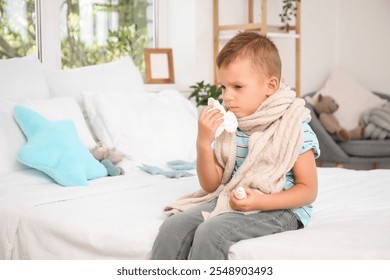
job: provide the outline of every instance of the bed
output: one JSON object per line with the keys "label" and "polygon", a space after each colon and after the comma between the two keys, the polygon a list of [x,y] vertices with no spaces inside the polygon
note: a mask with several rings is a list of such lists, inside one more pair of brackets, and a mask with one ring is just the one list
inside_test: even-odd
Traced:
{"label": "bed", "polygon": [[[193,136],[196,131],[196,110],[187,104],[187,100],[172,92],[159,93],[152,98],[131,95],[131,101],[138,105],[143,102],[148,106],[140,108],[136,116],[129,115],[129,100],[118,92],[130,94],[125,82],[119,81],[114,86],[111,80],[119,77],[104,77],[99,75],[107,72],[107,67],[121,68],[119,63],[67,72],[42,72],[42,76],[29,80],[35,85],[20,84],[17,92],[29,93],[17,98],[6,94],[16,89],[12,83],[1,94],[0,113],[2,120],[0,127],[0,146],[5,158],[0,169],[0,259],[148,259],[159,227],[166,217],[162,211],[163,207],[174,200],[199,188],[195,170],[190,170],[191,175],[178,178],[170,178],[162,174],[152,175],[138,168],[143,164],[150,163],[165,169],[165,162],[177,159],[193,161],[195,156]],[[319,193],[314,205],[315,211],[310,224],[304,229],[239,242],[231,247],[228,258],[233,260],[246,259],[390,259],[390,170],[382,169],[363,171],[323,167],[318,169],[319,181]],[[86,146],[93,145],[96,138],[127,151],[131,150],[131,155],[120,163],[125,174],[118,176],[105,176],[89,180],[86,186],[64,187],[41,171],[24,166],[15,160],[15,151],[26,141],[11,117],[14,104],[22,104],[54,119],[73,118],[81,139]],[[33,69],[29,76],[38,74],[41,67],[29,59],[25,59],[16,65],[0,65],[0,74],[3,66],[11,73],[13,68],[20,75],[21,69]],[[169,131],[170,137],[175,134],[173,143],[165,143],[164,125],[168,119],[175,130]],[[114,114],[126,109],[127,132],[117,124],[124,117]],[[134,139],[134,132],[143,130],[149,134],[146,138]],[[150,128],[143,118],[153,118],[152,124],[158,127]],[[140,114],[147,109],[154,111],[163,110],[158,114]],[[100,78],[88,85],[88,75]],[[110,87],[104,89],[104,78],[109,79]],[[130,138],[116,136],[131,134],[131,146],[127,147]],[[79,81],[71,83],[65,79],[78,79]],[[6,88],[8,79],[0,81]],[[37,86],[38,79],[42,79],[43,85]],[[75,104],[82,104],[78,113]],[[134,91],[143,90],[132,85]],[[164,123],[158,123],[164,114]],[[136,117],[137,126],[131,121]],[[177,130],[181,131],[181,135],[175,135]],[[119,71],[128,71],[128,66]],[[141,147],[146,141],[148,147]],[[93,137],[86,131],[94,132]],[[154,150],[151,158],[149,150]],[[125,81],[130,81],[127,75]]]}
{"label": "bed", "polygon": [[[51,183],[41,174],[33,170],[16,172],[2,177],[0,187],[1,259],[147,259],[160,224],[166,218],[161,210],[163,206],[180,196],[198,189],[196,177],[172,179],[160,175],[152,176],[135,168],[132,173],[121,176],[94,180],[87,188],[60,188],[55,184]],[[389,181],[390,175],[388,170],[359,171],[331,168],[319,168],[319,191],[318,198],[314,204],[315,212],[311,222],[307,228],[292,232],[287,232],[270,236],[242,241],[231,247],[229,259],[390,259],[390,206],[388,202],[390,195]]]}

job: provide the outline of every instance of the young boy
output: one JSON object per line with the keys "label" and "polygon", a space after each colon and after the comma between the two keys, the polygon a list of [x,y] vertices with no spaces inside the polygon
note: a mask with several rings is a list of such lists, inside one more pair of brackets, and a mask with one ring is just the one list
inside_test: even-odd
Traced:
{"label": "young boy", "polygon": [[[312,210],[311,203],[315,200],[317,193],[317,177],[315,159],[319,154],[318,140],[307,123],[310,119],[310,115],[302,100],[295,98],[295,93],[280,85],[281,63],[278,51],[274,43],[267,38],[254,32],[241,32],[226,44],[217,57],[219,87],[223,90],[223,106],[234,113],[238,120],[238,129],[236,133],[223,132],[219,137],[215,138],[216,129],[223,122],[222,115],[219,110],[212,110],[212,106],[206,107],[199,115],[197,145],[197,171],[202,190],[182,199],[165,209],[168,214],[173,214],[163,223],[153,246],[152,259],[228,259],[229,247],[238,241],[301,228],[309,221]],[[240,186],[245,187],[246,199],[237,199],[233,192]],[[214,141],[215,148],[211,147]]]}

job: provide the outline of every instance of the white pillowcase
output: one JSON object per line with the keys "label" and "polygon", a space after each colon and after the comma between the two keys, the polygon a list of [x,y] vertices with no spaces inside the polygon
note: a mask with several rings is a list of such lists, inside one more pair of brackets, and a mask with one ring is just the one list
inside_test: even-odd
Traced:
{"label": "white pillowcase", "polygon": [[23,99],[24,98],[48,98],[50,94],[45,78],[42,65],[36,56],[27,56],[27,57],[7,59],[5,60],[0,59],[0,82],[1,88],[0,90],[2,98]]}
{"label": "white pillowcase", "polygon": [[25,137],[19,127],[14,118],[13,112],[15,105],[21,105],[31,109],[51,120],[70,120],[74,122],[79,136],[81,140],[89,149],[96,145],[96,143],[92,137],[86,125],[79,106],[75,100],[71,98],[35,99],[13,100],[0,98],[0,152],[2,155],[2,163],[0,166],[0,175],[6,173],[29,168],[16,161],[16,156],[18,151],[26,142]]}
{"label": "white pillowcase", "polygon": [[102,64],[66,70],[45,70],[45,74],[51,95],[54,97],[73,97],[82,105],[81,91],[117,91],[125,93],[140,93],[145,92],[143,81],[141,74],[134,64],[132,60],[129,56],[127,56],[109,63]]}
{"label": "white pillowcase", "polygon": [[340,67],[333,70],[325,84],[311,99],[307,98],[308,102],[315,104],[319,95],[319,94],[326,95],[333,97],[339,105],[338,109],[334,114],[341,126],[348,130],[356,128],[359,124],[360,118],[363,112],[386,103],[386,100],[383,99],[374,94],[370,91],[359,84],[347,73]]}
{"label": "white pillowcase", "polygon": [[161,164],[171,160],[183,160],[194,161],[196,157],[197,111],[195,107],[177,91],[168,90],[157,93],[149,93],[139,94],[101,93],[83,92],[83,98],[87,114],[97,138],[109,147],[115,147],[121,152],[131,157],[135,160],[150,163]]}

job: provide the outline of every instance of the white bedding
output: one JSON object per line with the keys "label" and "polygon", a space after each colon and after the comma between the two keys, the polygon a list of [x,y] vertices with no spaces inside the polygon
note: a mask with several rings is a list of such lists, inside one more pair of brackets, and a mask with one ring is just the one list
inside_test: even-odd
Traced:
{"label": "white bedding", "polygon": [[[87,187],[62,187],[38,171],[26,168],[16,161],[18,151],[25,143],[25,137],[14,119],[13,110],[15,104],[24,105],[52,120],[66,119],[74,121],[84,144],[89,148],[93,145],[92,134],[109,147],[114,146],[133,159],[141,160],[146,163],[165,162],[172,158],[193,161],[196,154],[195,144],[197,129],[197,111],[180,93],[170,90],[153,96],[160,102],[144,107],[140,106],[139,100],[151,100],[152,95],[135,97],[144,92],[141,75],[129,57],[116,62],[77,69],[52,71],[45,70],[37,59],[28,57],[0,61],[1,84],[0,101],[0,148],[3,159],[0,165],[0,259],[147,259],[160,224],[166,218],[161,211],[164,206],[182,196],[198,189],[197,176],[172,179],[159,175],[152,176],[136,168],[134,162],[127,162],[126,175],[92,180]],[[233,259],[390,259],[390,170],[358,171],[328,168],[319,168],[319,192],[312,221],[305,229],[240,242],[232,246],[229,257]],[[76,99],[85,113],[83,119],[81,109],[76,106]],[[67,98],[68,102],[58,102],[59,98],[52,97]],[[120,142],[123,136],[128,135],[128,141]],[[142,114],[136,112],[135,108],[142,108]],[[132,146],[119,145],[131,141]],[[106,132],[110,140],[104,138]],[[117,127],[126,128],[125,132]],[[72,106],[65,108],[65,103]]]}
{"label": "white bedding", "polygon": [[[53,183],[45,176],[34,170],[24,170],[6,174],[0,178],[0,259],[147,259],[159,227],[165,218],[161,210],[163,206],[181,196],[198,189],[198,184],[196,176],[177,179],[170,179],[160,175],[153,176],[135,168],[135,164],[130,163],[125,176],[107,177],[91,181],[87,187],[61,187]],[[311,222],[306,229],[242,241],[232,246],[229,255],[230,259],[390,259],[390,170],[359,171],[331,168],[319,168],[319,195],[314,205],[315,211]]]}

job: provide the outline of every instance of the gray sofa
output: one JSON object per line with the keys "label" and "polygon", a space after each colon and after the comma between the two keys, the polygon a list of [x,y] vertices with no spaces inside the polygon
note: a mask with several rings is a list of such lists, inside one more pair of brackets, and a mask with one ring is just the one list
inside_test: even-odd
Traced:
{"label": "gray sofa", "polygon": [[[318,117],[313,108],[307,101],[306,106],[311,110],[312,117],[310,125],[317,136],[320,144],[321,155],[317,160],[321,162],[334,163],[339,166],[350,163],[371,163],[375,165],[379,163],[390,163],[390,139],[380,140],[373,140],[369,139],[365,140],[354,140],[343,142],[339,142],[335,141],[322,125],[319,120]],[[375,93],[381,97],[390,101],[390,96],[385,94]],[[315,93],[310,93],[302,97],[309,96],[313,96]]]}

